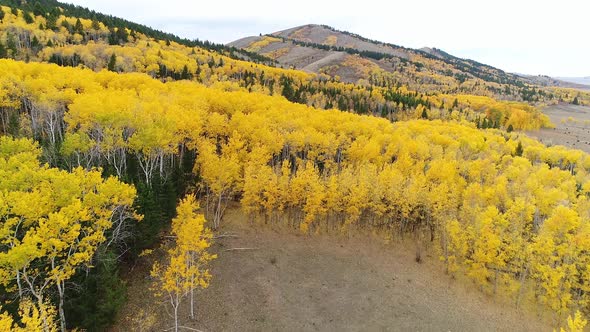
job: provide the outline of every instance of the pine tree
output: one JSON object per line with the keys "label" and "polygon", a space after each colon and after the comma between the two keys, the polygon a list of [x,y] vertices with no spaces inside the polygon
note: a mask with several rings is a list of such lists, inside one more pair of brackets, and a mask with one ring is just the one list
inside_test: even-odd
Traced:
{"label": "pine tree", "polygon": [[93,30],[100,30],[100,24],[99,22],[95,17],[92,21],[92,25],[91,26]]}
{"label": "pine tree", "polygon": [[31,24],[34,23],[34,19],[31,14],[31,13],[25,11],[23,15],[23,17],[25,21],[27,24]]}
{"label": "pine tree", "polygon": [[573,100],[572,104],[575,105],[579,105],[579,101],[577,95]]}
{"label": "pine tree", "polygon": [[515,156],[522,156],[523,154],[523,147],[521,142],[519,141],[517,146],[515,150]]}
{"label": "pine tree", "polygon": [[107,70],[115,72],[116,70],[116,57],[115,53],[113,53],[110,58],[109,62],[108,63]]}
{"label": "pine tree", "polygon": [[183,80],[187,80],[191,79],[191,75],[188,69],[188,66],[186,65],[184,65],[180,78]]}
{"label": "pine tree", "polygon": [[426,109],[424,108],[422,112],[421,117],[423,119],[428,119],[428,115]]}
{"label": "pine tree", "polygon": [[0,58],[7,58],[8,56],[7,50],[1,42],[0,43]]}
{"label": "pine tree", "polygon": [[17,53],[17,49],[16,42],[13,35],[12,34],[8,34],[7,41],[7,50],[11,51],[11,53],[10,55],[13,59],[15,57]]}
{"label": "pine tree", "polygon": [[75,32],[82,35],[84,34],[84,28],[79,18],[78,18],[75,24],[74,29]]}

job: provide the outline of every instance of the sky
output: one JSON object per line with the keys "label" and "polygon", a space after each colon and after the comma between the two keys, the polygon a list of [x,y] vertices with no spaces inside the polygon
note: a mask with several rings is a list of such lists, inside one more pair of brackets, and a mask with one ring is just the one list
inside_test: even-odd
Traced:
{"label": "sky", "polygon": [[590,76],[590,21],[587,16],[590,11],[590,1],[586,0],[411,0],[399,1],[393,0],[333,1],[309,0],[287,1],[255,0],[192,0],[64,0],[71,3],[123,18],[190,39],[208,40],[219,43],[226,43],[243,37],[273,32],[309,23],[324,24],[373,39],[411,48],[435,47],[462,58],[469,58],[511,72],[534,75],[547,75],[555,77],[575,77]]}

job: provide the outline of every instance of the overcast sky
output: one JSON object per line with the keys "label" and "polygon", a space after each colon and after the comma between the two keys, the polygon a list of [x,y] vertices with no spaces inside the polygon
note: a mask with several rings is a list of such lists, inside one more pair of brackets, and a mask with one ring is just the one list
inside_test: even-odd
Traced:
{"label": "overcast sky", "polygon": [[308,23],[325,24],[370,38],[412,48],[437,47],[459,57],[470,58],[511,72],[576,77],[590,75],[590,0],[489,0],[485,1],[463,0],[429,0],[379,1],[371,0],[341,1],[304,0],[292,1],[246,0],[65,0],[101,12],[121,17],[185,37],[224,43],[247,36],[268,33]]}

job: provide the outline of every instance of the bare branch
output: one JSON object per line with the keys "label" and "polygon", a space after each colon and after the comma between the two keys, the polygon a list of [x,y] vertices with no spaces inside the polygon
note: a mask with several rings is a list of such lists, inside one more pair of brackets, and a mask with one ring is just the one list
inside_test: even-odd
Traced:
{"label": "bare branch", "polygon": [[237,248],[229,248],[224,251],[240,251],[253,250],[257,250],[260,248],[252,248],[244,247],[241,247]]}

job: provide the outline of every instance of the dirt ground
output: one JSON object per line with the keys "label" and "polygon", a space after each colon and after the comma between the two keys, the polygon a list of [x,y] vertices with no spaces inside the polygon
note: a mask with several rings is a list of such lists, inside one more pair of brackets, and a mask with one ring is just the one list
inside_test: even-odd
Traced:
{"label": "dirt ground", "polygon": [[548,116],[556,127],[552,129],[542,129],[538,131],[531,131],[526,133],[528,136],[536,138],[548,145],[561,145],[582,150],[590,154],[590,107],[586,106],[581,106],[566,104],[559,104],[547,107],[541,111]]}
{"label": "dirt ground", "polygon": [[[251,227],[238,210],[234,208],[227,216],[218,234],[234,234],[238,237],[219,238],[212,249],[220,256],[211,266],[213,279],[209,288],[200,292],[197,301],[197,318],[192,322],[188,316],[188,301],[181,310],[180,324],[201,331],[551,331],[539,318],[519,311],[512,306],[489,297],[465,284],[452,279],[444,274],[441,264],[436,258],[426,255],[421,263],[416,263],[413,245],[387,244],[376,236],[362,235],[352,238],[336,235],[303,236],[296,231],[267,226]],[[128,301],[112,331],[163,331],[173,326],[164,301],[150,295],[149,263],[147,259],[138,264],[128,275]],[[238,247],[247,247],[256,249],[227,251]]]}

